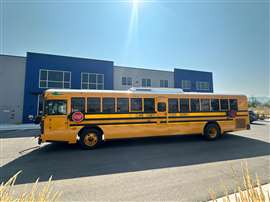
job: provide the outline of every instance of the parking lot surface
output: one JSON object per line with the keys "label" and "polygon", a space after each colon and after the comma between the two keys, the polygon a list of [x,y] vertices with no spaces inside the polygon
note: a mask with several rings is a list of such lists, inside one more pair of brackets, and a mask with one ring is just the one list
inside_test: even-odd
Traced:
{"label": "parking lot surface", "polygon": [[185,136],[157,138],[150,138],[105,142],[103,146],[95,150],[82,150],[76,145],[58,144],[54,143],[46,144],[37,147],[37,140],[32,137],[38,134],[39,130],[5,131],[0,131],[1,145],[0,161],[1,165],[0,180],[5,181],[19,170],[23,171],[17,179],[16,191],[19,192],[25,189],[25,184],[31,185],[39,177],[42,185],[52,174],[54,189],[62,192],[61,201],[165,201],[204,201],[209,199],[209,190],[213,189],[221,197],[224,191],[223,184],[232,192],[236,187],[236,183],[241,181],[241,163],[247,162],[250,172],[258,174],[262,184],[270,182],[270,141],[269,130],[270,122],[262,121],[251,124],[251,130],[231,133],[216,141],[204,141],[200,136]]}

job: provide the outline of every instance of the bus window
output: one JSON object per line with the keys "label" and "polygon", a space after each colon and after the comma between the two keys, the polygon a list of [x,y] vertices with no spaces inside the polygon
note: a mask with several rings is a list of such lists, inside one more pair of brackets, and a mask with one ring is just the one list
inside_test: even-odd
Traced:
{"label": "bus window", "polygon": [[63,115],[67,114],[67,102],[64,100],[49,100],[45,102],[45,114],[50,115]]}
{"label": "bus window", "polygon": [[200,110],[200,104],[199,99],[191,99],[191,112],[199,112]]}
{"label": "bus window", "polygon": [[154,98],[144,98],[144,112],[152,113],[155,112],[155,103]]}
{"label": "bus window", "polygon": [[210,100],[208,99],[201,99],[201,111],[205,112],[209,112],[210,110]]}
{"label": "bus window", "polygon": [[142,99],[140,98],[131,98],[131,111],[135,111],[136,112],[137,111],[138,112],[142,111]]}
{"label": "bus window", "polygon": [[166,103],[164,102],[159,102],[158,104],[158,108],[157,106],[159,112],[166,112]]}
{"label": "bus window", "polygon": [[168,99],[168,103],[169,113],[177,113],[178,111],[179,106],[178,105],[178,99]]}
{"label": "bus window", "polygon": [[221,111],[228,111],[229,106],[228,105],[228,100],[226,99],[221,99],[220,102]]}
{"label": "bus window", "polygon": [[103,98],[102,104],[103,108],[103,112],[107,113],[111,113],[115,112],[115,99],[113,98]]}
{"label": "bus window", "polygon": [[189,99],[180,99],[180,112],[186,113],[184,112],[189,112]]}
{"label": "bus window", "polygon": [[230,109],[233,110],[237,111],[238,110],[238,106],[237,99],[232,99],[228,100],[230,101]]}
{"label": "bus window", "polygon": [[117,112],[121,112],[121,113],[125,112],[123,113],[128,113],[129,111],[129,102],[128,98],[117,98]]}
{"label": "bus window", "polygon": [[219,111],[219,99],[211,99],[211,111]]}
{"label": "bus window", "polygon": [[85,99],[83,98],[71,98],[71,112],[85,112]]}
{"label": "bus window", "polygon": [[101,111],[100,100],[101,99],[96,97],[94,98],[87,98],[87,112],[90,113],[100,113]]}

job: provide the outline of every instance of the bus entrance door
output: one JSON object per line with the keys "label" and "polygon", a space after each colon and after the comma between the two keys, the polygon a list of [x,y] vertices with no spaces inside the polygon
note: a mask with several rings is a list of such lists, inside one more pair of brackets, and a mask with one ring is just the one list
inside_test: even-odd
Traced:
{"label": "bus entrance door", "polygon": [[161,118],[157,119],[158,124],[161,124],[168,123],[168,108],[167,104],[168,106],[167,98],[163,97],[158,97],[156,100],[156,106],[157,112],[157,116]]}

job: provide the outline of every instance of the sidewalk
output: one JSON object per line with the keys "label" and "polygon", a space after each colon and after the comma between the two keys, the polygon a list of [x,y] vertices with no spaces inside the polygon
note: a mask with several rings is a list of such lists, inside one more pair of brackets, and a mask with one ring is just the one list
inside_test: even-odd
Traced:
{"label": "sidewalk", "polygon": [[[230,194],[230,195],[219,198],[213,201],[214,200],[207,201],[210,202],[225,202],[223,201],[228,202],[239,202],[236,199],[235,194]],[[270,202],[268,197],[270,193],[270,182],[269,184],[261,185],[261,187],[263,191],[264,195],[266,198],[265,197],[265,202]],[[241,195],[238,193],[236,193],[236,196],[238,197]],[[229,199],[229,200],[226,199],[230,198]],[[244,192],[246,192],[245,190]],[[239,201],[241,202],[241,200]]]}
{"label": "sidewalk", "polygon": [[18,130],[27,130],[36,129],[40,129],[40,128],[39,124],[0,124],[0,131]]}

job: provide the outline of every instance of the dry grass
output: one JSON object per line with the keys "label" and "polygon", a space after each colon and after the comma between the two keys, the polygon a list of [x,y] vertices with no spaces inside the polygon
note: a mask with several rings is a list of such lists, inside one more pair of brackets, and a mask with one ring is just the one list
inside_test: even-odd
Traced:
{"label": "dry grass", "polygon": [[228,190],[226,186],[223,184],[224,194],[226,196],[219,200],[216,199],[216,194],[214,191],[210,191],[210,196],[212,201],[217,202],[217,201],[228,202],[270,202],[270,195],[269,191],[265,192],[262,187],[259,178],[257,174],[255,174],[255,179],[252,179],[252,177],[250,173],[246,162],[245,166],[242,165],[242,182],[237,182],[235,192],[231,195],[228,194]]}
{"label": "dry grass", "polygon": [[17,173],[6,182],[2,182],[0,186],[0,202],[47,202],[56,201],[58,200],[60,196],[60,192],[54,192],[51,187],[51,183],[52,177],[50,177],[47,183],[40,189],[38,185],[38,183],[39,179],[38,178],[32,187],[32,188],[30,192],[28,191],[18,195],[17,196],[14,192],[14,185],[17,178],[21,171]]}

